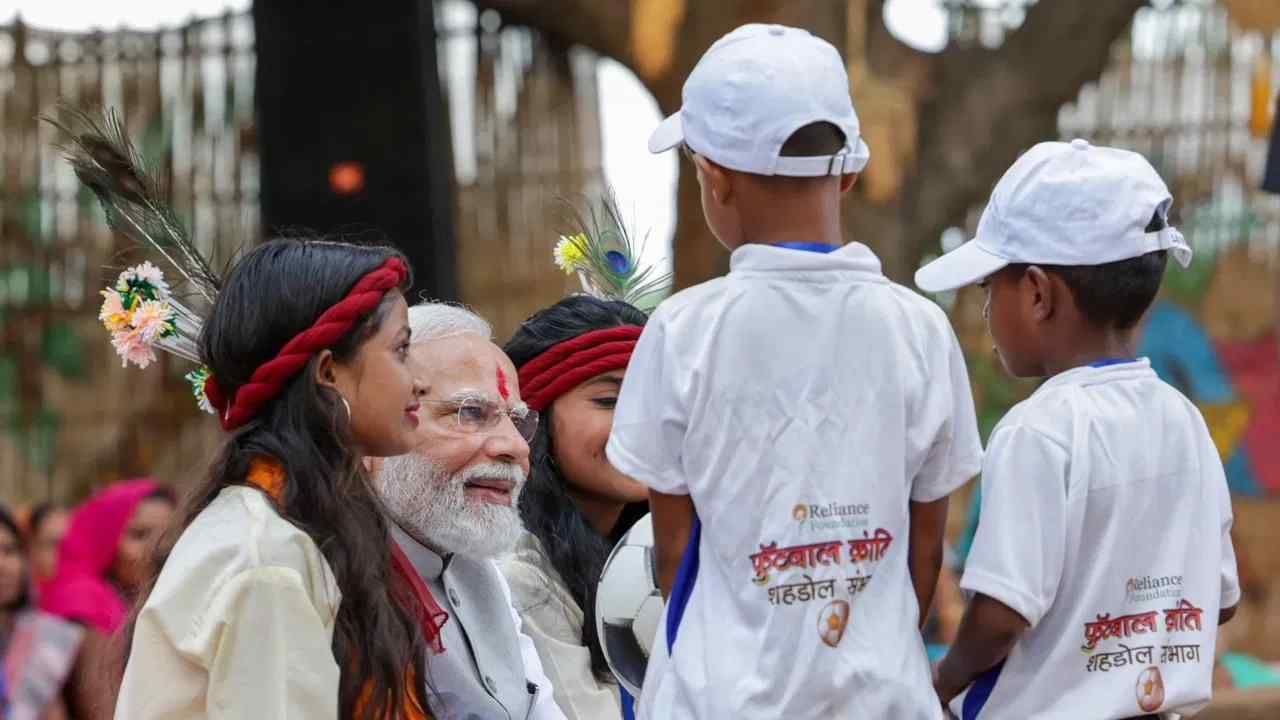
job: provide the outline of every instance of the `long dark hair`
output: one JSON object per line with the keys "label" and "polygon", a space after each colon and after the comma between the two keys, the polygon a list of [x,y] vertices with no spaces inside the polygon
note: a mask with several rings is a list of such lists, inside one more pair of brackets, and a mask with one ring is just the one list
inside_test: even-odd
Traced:
{"label": "long dark hair", "polygon": [[30,576],[27,568],[28,562],[25,551],[26,545],[25,539],[16,521],[7,508],[0,506],[0,526],[6,529],[13,535],[21,557],[24,569],[21,590],[18,596],[9,606],[0,607],[0,611],[11,612],[22,609],[30,603],[30,589],[31,585]]}
{"label": "long dark hair", "polygon": [[[406,667],[414,667],[418,681],[423,681],[422,641],[417,623],[404,603],[408,593],[391,568],[388,524],[360,460],[352,450],[347,414],[337,394],[316,382],[313,359],[258,416],[226,440],[206,479],[190,496],[178,516],[177,528],[184,529],[227,486],[245,483],[254,459],[271,458],[283,465],[287,480],[277,506],[281,516],[309,534],[326,558],[342,594],[333,637],[333,650],[341,671],[339,702],[341,718],[355,718],[357,704],[364,703],[360,717],[370,720],[398,717],[408,695],[428,707],[418,686],[407,687]],[[325,310],[339,302],[364,275],[399,253],[392,248],[295,239],[273,240],[247,253],[230,272],[200,337],[200,355],[229,397],[250,378],[256,368],[273,358],[290,339],[310,326]],[[379,328],[387,312],[386,302],[330,350],[338,361],[348,361]],[[178,535],[172,531],[155,556],[153,571],[158,574]]]}
{"label": "long dark hair", "polygon": [[[531,465],[529,479],[520,499],[520,512],[526,528],[539,539],[552,564],[585,614],[581,640],[590,652],[592,672],[601,681],[613,682],[596,630],[595,596],[597,584],[609,553],[621,536],[647,509],[646,502],[629,504],[608,537],[600,535],[570,497],[569,484],[554,460],[555,439],[552,435],[552,408],[542,410],[536,434],[530,445]],[[530,317],[516,332],[504,349],[518,369],[553,346],[592,331],[623,325],[644,325],[648,317],[643,312],[623,302],[601,300],[587,295],[574,295],[566,298]]]}

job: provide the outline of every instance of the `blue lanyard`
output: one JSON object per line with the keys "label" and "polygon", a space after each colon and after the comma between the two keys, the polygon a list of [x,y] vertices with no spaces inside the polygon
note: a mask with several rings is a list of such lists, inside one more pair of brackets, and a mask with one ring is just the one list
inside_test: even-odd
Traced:
{"label": "blue lanyard", "polygon": [[1096,361],[1089,364],[1089,367],[1096,368],[1108,367],[1114,365],[1136,362],[1137,358],[1109,358]]}
{"label": "blue lanyard", "polygon": [[839,248],[836,246],[819,243],[792,242],[782,243],[774,245],[774,247],[827,254],[833,252]]}

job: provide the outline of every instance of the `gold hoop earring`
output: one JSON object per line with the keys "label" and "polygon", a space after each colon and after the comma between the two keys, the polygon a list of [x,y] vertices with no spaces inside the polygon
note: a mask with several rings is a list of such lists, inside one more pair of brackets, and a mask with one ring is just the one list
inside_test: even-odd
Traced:
{"label": "gold hoop earring", "polygon": [[344,408],[346,413],[346,419],[348,426],[351,422],[352,416],[350,406],[347,400],[343,396],[339,395],[339,397]]}

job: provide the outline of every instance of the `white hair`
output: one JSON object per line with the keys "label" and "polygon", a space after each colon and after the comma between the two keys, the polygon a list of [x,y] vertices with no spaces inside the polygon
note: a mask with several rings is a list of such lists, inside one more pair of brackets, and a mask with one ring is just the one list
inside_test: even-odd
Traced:
{"label": "white hair", "polygon": [[[420,452],[385,459],[378,476],[377,489],[385,507],[400,528],[423,544],[442,554],[456,553],[476,559],[492,558],[513,549],[524,529],[517,505],[526,479],[522,466],[500,462],[490,462],[451,473]],[[503,506],[467,498],[466,485],[474,479],[497,479],[512,482],[511,505]]]}
{"label": "white hair", "polygon": [[408,312],[412,343],[416,344],[464,334],[476,335],[486,340],[492,340],[493,334],[491,325],[477,314],[462,305],[437,301],[428,301],[410,307]]}

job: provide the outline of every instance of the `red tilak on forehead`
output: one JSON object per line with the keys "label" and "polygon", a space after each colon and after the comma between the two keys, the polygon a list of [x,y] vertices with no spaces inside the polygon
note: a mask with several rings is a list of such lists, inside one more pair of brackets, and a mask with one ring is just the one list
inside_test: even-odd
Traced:
{"label": "red tilak on forehead", "polygon": [[500,396],[503,400],[508,400],[510,394],[508,384],[507,377],[500,365],[496,369],[497,389]]}

